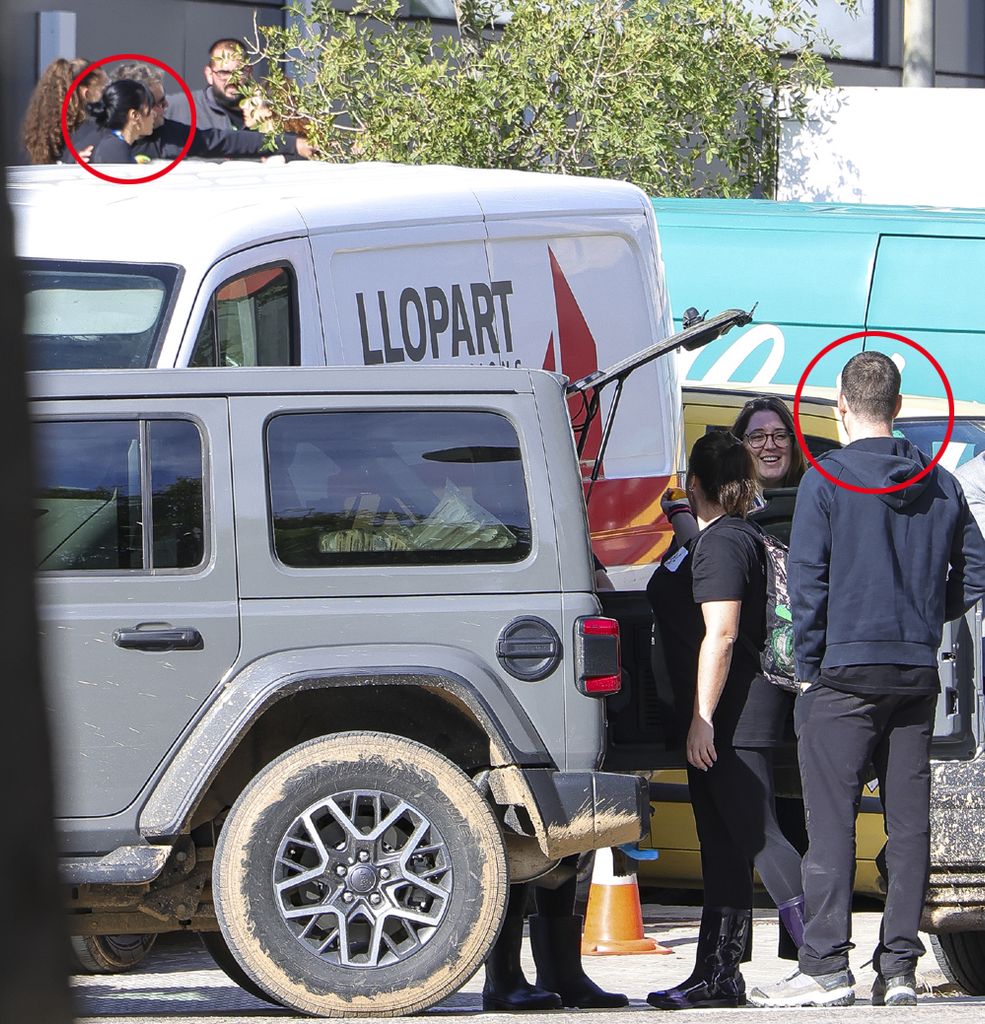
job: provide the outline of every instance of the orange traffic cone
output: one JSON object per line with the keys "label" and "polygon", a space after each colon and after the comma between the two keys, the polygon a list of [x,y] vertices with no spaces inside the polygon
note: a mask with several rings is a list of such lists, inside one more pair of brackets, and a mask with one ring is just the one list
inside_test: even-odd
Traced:
{"label": "orange traffic cone", "polygon": [[[630,868],[627,873],[616,873],[612,849],[596,850],[581,950],[583,955],[648,954],[652,953],[667,954],[674,952],[644,935],[639,891],[635,874]],[[619,861],[625,865],[625,857],[619,856]]]}

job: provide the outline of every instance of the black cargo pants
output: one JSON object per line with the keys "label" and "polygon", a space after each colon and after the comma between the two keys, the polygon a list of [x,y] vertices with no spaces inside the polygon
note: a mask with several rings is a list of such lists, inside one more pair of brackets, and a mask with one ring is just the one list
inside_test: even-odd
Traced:
{"label": "black cargo pants", "polygon": [[879,943],[872,964],[886,979],[912,970],[918,957],[925,952],[918,930],[929,874],[929,808],[930,786],[929,752],[936,701],[936,695],[859,695],[841,692],[817,683],[798,697],[794,713],[810,846],[803,862],[806,927],[799,965],[805,974],[816,976],[848,968],[851,931],[851,906],[855,867],[855,822],[867,765],[874,764],[879,783],[888,840],[886,848],[888,890]]}

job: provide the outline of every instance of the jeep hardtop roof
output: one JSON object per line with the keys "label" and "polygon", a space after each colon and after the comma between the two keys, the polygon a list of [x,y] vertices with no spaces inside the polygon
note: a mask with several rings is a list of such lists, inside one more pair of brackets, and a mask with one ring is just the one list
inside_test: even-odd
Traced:
{"label": "jeep hardtop roof", "polygon": [[33,399],[122,398],[143,398],[270,395],[417,394],[443,396],[451,408],[460,394],[532,393],[538,382],[551,380],[560,392],[564,377],[542,370],[488,366],[416,366],[412,367],[276,367],[244,368],[72,370],[36,371],[28,374],[28,389]]}
{"label": "jeep hardtop roof", "polygon": [[[276,239],[321,233],[500,219],[582,216],[601,213],[653,215],[645,193],[625,182],[526,172],[461,168],[441,165],[413,166],[378,163],[335,164],[299,162],[277,165],[235,162],[187,162],[145,187],[100,181],[75,164],[11,169],[7,176],[7,192],[14,214],[18,254],[24,257],[210,265],[218,256]],[[113,172],[119,177],[145,177],[147,169],[122,165]]]}

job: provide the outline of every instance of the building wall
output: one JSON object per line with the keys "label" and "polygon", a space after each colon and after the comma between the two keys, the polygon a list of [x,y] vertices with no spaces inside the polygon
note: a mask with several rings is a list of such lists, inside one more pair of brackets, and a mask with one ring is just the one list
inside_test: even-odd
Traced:
{"label": "building wall", "polygon": [[[7,51],[0,67],[0,94],[4,108],[8,152],[24,159],[16,143],[21,117],[37,75],[37,13],[43,10],[74,11],[77,15],[77,54],[94,60],[116,52],[141,52],[167,62],[196,89],[204,83],[201,74],[209,42],[223,35],[243,37],[252,32],[254,11],[261,24],[283,24],[282,0],[7,0],[6,35]],[[862,16],[851,24],[839,13],[837,0],[818,0],[819,12],[841,45],[845,57],[829,62],[836,85],[897,86],[901,84],[903,0],[862,0]],[[980,0],[936,0],[936,84],[947,87],[985,87],[985,4]],[[453,16],[453,0],[405,0],[404,8],[410,17],[432,17],[444,23],[435,31],[448,32],[448,19]],[[351,0],[336,0],[338,8],[351,7]],[[743,0],[754,6],[763,0]]]}
{"label": "building wall", "polygon": [[[985,87],[985,4],[980,0],[937,0],[935,7],[935,49],[936,83],[939,87]],[[902,69],[904,0],[863,0],[862,24],[873,33],[873,57],[872,61],[848,59],[832,61],[830,65],[836,85],[855,86],[901,86]],[[832,0],[821,0],[822,7]]]}

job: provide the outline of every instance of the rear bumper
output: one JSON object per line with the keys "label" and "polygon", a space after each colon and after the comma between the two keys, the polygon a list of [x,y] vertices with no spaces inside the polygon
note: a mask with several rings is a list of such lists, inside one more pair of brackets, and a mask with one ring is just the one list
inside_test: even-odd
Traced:
{"label": "rear bumper", "polygon": [[525,769],[512,767],[492,769],[489,779],[490,789],[497,803],[522,807],[527,813],[533,834],[545,857],[555,859],[581,852],[640,840],[648,826],[649,809],[647,780],[637,776],[603,772],[566,772],[547,769]]}

